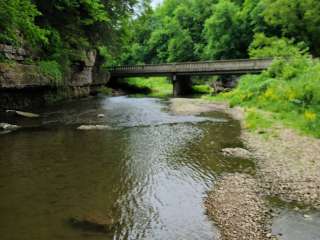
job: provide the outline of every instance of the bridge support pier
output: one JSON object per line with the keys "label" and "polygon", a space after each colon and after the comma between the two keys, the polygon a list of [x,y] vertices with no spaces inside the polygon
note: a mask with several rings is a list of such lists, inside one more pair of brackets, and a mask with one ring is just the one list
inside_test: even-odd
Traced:
{"label": "bridge support pier", "polygon": [[174,75],[172,76],[173,90],[173,96],[176,97],[188,95],[192,94],[192,81],[190,76],[186,75]]}

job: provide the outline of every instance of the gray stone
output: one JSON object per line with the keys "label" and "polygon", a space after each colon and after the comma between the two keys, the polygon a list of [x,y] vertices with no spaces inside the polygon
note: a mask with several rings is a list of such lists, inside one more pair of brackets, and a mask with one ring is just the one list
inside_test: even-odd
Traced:
{"label": "gray stone", "polygon": [[224,156],[240,158],[251,158],[252,156],[252,155],[248,150],[241,148],[225,148],[221,150]]}
{"label": "gray stone", "polygon": [[50,85],[50,79],[42,74],[38,66],[34,65],[27,65],[16,63],[14,64],[0,63],[0,88],[7,89],[19,89],[28,88],[41,87]]}
{"label": "gray stone", "polygon": [[12,60],[19,61],[23,61],[27,55],[27,53],[25,49],[21,48],[17,48],[9,45],[1,44],[0,45],[0,53],[4,53],[3,54],[7,59]]}
{"label": "gray stone", "polygon": [[110,130],[113,128],[107,125],[82,125],[76,129],[81,130]]}

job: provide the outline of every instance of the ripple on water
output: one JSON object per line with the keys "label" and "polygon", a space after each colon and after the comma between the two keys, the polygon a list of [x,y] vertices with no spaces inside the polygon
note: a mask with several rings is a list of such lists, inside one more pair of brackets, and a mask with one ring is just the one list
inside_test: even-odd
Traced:
{"label": "ripple on water", "polygon": [[273,234],[277,236],[279,240],[320,240],[320,213],[318,212],[306,214],[294,211],[283,210],[273,221],[273,225],[272,230]]}
{"label": "ripple on water", "polygon": [[[0,228],[2,240],[24,240],[26,235],[31,239],[40,239],[55,240],[59,234],[59,239],[88,239],[89,234],[91,239],[159,239],[174,240],[178,239],[191,240],[197,239],[210,240],[217,238],[217,231],[207,217],[203,205],[203,198],[206,192],[212,185],[217,174],[226,171],[250,167],[248,163],[242,163],[242,167],[236,166],[230,159],[224,158],[220,152],[221,148],[241,145],[239,138],[239,123],[220,113],[210,116],[173,116],[167,110],[167,103],[158,99],[115,97],[116,98],[93,99],[67,103],[62,107],[42,111],[42,118],[26,122],[32,126],[46,125],[46,128],[19,131],[15,134],[0,135],[0,183],[5,187],[0,187]],[[112,237],[81,232],[68,226],[65,220],[78,215],[83,215],[91,212],[112,213],[119,225]],[[116,128],[111,131],[76,131],[76,124],[105,124]],[[97,114],[104,114],[105,118],[99,118]],[[24,120],[18,119],[21,126]]]}

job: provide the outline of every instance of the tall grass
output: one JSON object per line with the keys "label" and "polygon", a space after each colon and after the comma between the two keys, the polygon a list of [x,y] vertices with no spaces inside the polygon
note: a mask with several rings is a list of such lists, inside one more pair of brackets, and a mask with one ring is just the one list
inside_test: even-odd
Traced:
{"label": "tall grass", "polygon": [[130,78],[126,79],[127,84],[138,88],[145,89],[145,88],[149,89],[149,94],[147,95],[154,97],[167,97],[172,95],[173,90],[173,86],[166,77],[154,77],[142,78],[136,77],[138,78]]}
{"label": "tall grass", "polygon": [[281,121],[287,125],[300,130],[305,133],[312,135],[316,137],[320,137],[320,64],[319,60],[313,59],[307,55],[302,55],[287,59],[285,58],[279,58],[275,60],[270,69],[264,72],[260,75],[246,75],[241,78],[239,86],[231,92],[222,94],[220,98],[229,100],[231,106],[240,105],[249,108],[256,108],[269,111],[274,113],[274,118]]}

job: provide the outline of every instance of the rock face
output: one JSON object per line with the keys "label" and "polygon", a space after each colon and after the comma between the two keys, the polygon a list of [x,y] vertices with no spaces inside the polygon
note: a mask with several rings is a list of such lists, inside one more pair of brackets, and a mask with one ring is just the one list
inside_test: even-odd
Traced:
{"label": "rock face", "polygon": [[[55,96],[57,93],[57,88],[52,83],[51,79],[40,72],[40,68],[36,65],[24,64],[23,60],[28,57],[27,53],[24,49],[16,48],[6,45],[0,44],[0,54],[10,60],[16,61],[12,63],[0,63],[0,109],[21,109],[33,106],[44,105],[47,94]],[[101,61],[97,56],[96,51],[88,51],[83,53],[83,58],[73,64],[72,70],[70,76],[64,76],[65,80],[65,86],[68,90],[67,98],[76,98],[85,97],[95,93],[97,87],[104,85],[109,81],[110,75],[105,71],[100,69]]]}
{"label": "rock face", "polygon": [[95,93],[95,87],[105,85],[109,81],[110,75],[106,71],[102,71],[99,67],[101,62],[98,60],[96,51],[89,51],[83,54],[85,57],[81,60],[75,63],[73,67],[73,72],[71,75],[70,82],[69,80],[68,85],[72,91],[73,97],[82,97],[87,96],[91,93]]}
{"label": "rock face", "polygon": [[23,61],[27,55],[27,51],[25,49],[21,48],[16,48],[12,46],[4,44],[0,44],[0,53],[4,55],[7,59],[12,60],[19,61]]}
{"label": "rock face", "polygon": [[35,65],[28,65],[17,63],[10,63],[12,64],[4,63],[0,63],[0,89],[14,89],[35,88],[44,87],[50,85],[50,79],[46,77],[40,73],[40,69]]}

